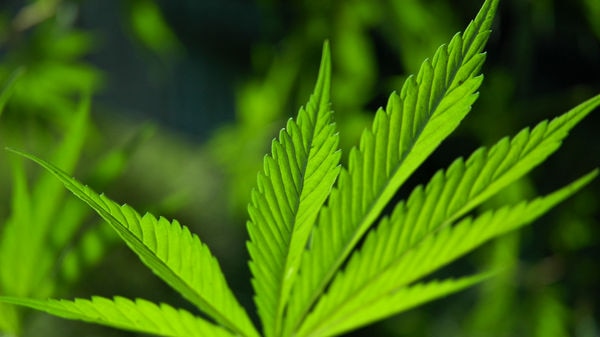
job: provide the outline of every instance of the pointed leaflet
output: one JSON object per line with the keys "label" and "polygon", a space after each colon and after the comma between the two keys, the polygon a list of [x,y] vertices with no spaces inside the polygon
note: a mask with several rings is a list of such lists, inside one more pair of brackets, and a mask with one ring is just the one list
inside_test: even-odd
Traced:
{"label": "pointed leaflet", "polygon": [[215,325],[182,309],[176,309],[166,304],[158,305],[142,299],[138,299],[134,301],[121,297],[111,299],[100,297],[93,297],[89,300],[85,299],[77,299],[73,301],[63,300],[40,300],[0,297],[0,301],[24,306],[49,313],[53,315],[69,319],[84,321],[122,329],[163,336],[178,337],[231,337],[235,335],[221,327]]}
{"label": "pointed leaflet", "polygon": [[318,78],[314,92],[305,109],[300,109],[297,120],[290,120],[272,145],[272,155],[264,158],[264,171],[259,174],[257,189],[252,192],[252,201],[249,207],[250,220],[247,225],[250,238],[248,248],[251,258],[250,266],[254,278],[252,282],[256,293],[255,300],[266,336],[277,336],[280,332],[282,318],[292,285],[295,279],[300,260],[319,210],[327,197],[337,176],[340,154],[337,150],[338,138],[331,114],[329,101],[330,79],[330,58],[328,45],[325,44]]}
{"label": "pointed leaflet", "polygon": [[385,218],[374,231],[369,234],[359,253],[353,255],[342,276],[336,278],[330,288],[331,295],[319,302],[320,316],[330,315],[340,310],[347,301],[352,301],[360,291],[371,289],[386,289],[381,285],[382,279],[389,281],[389,288],[396,288],[395,280],[388,277],[388,271],[396,266],[406,253],[414,249],[426,238],[455,221],[504,187],[521,177],[540,163],[559,148],[561,141],[568,135],[568,131],[600,104],[600,94],[579,105],[563,115],[554,119],[549,123],[545,121],[538,124],[532,131],[524,129],[512,139],[504,138],[490,149],[480,148],[465,162],[461,159],[456,160],[447,171],[439,171],[428,184],[426,188],[418,187],[412,192],[407,202],[400,203],[395,208],[391,218]]}
{"label": "pointed leaflet", "polygon": [[191,302],[222,325],[242,336],[259,336],[245,311],[239,304],[228,286],[216,259],[211,254],[207,246],[200,242],[198,237],[176,221],[170,222],[162,217],[158,219],[148,213],[143,216],[127,205],[120,206],[105,196],[99,195],[66,174],[56,167],[34,156],[12,150],[40,164],[60,180],[70,191],[93,208],[100,216],[106,220],[128,245],[152,271]]}
{"label": "pointed leaflet", "polygon": [[[342,330],[352,329],[395,314],[406,309],[400,299],[394,296],[398,291],[402,291],[413,282],[465,254],[489,240],[525,225],[537,218],[584,186],[599,174],[596,170],[550,195],[493,211],[489,211],[474,219],[469,217],[461,221],[455,226],[446,226],[426,237],[420,243],[397,259],[394,263],[368,283],[356,289],[349,289],[353,284],[353,278],[364,270],[356,270],[349,266],[347,270],[339,274],[327,295],[323,296],[314,310],[308,317],[296,336],[300,337],[311,336],[329,336],[337,334]],[[426,293],[414,293],[411,302],[420,296],[431,297]],[[360,252],[355,255],[356,259],[368,259]]]}
{"label": "pointed leaflet", "polygon": [[[378,301],[368,304],[368,310],[360,310],[341,316],[335,314],[331,320],[325,318],[327,326],[322,326],[322,330],[312,332],[309,336],[327,336],[338,335],[348,331],[353,330],[390,316],[394,313],[402,312],[423,304],[459,291],[472,286],[487,279],[493,275],[493,273],[485,273],[457,279],[449,279],[441,281],[433,281],[400,288],[388,294],[383,298]],[[305,336],[301,330],[297,336]],[[310,316],[309,321],[315,317]]]}
{"label": "pointed leaflet", "polygon": [[392,94],[385,111],[379,110],[375,117],[372,130],[365,131],[362,136],[359,149],[353,149],[350,154],[349,169],[341,171],[337,188],[332,191],[327,207],[321,212],[311,248],[302,259],[301,270],[294,291],[286,328],[288,334],[297,327],[356,244],[376,219],[397,190],[412,173],[458,125],[467,113],[477,96],[476,92],[482,79],[478,74],[485,57],[482,51],[489,35],[489,30],[497,4],[496,0],[486,1],[475,19],[467,28],[464,34],[456,34],[449,45],[439,48],[432,61],[425,61],[416,77],[409,77],[403,87],[400,95]]}

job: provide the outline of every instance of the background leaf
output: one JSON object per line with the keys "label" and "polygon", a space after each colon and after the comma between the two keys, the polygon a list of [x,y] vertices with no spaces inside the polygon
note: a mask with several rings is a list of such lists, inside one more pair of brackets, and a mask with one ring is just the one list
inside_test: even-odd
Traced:
{"label": "background leaf", "polygon": [[[13,157],[8,161],[11,165],[13,187],[11,201],[11,212],[1,229],[0,246],[0,294],[6,295],[39,298],[47,297],[55,292],[57,285],[53,277],[59,263],[58,258],[63,245],[56,246],[52,245],[52,236],[61,236],[68,239],[75,235],[80,222],[73,222],[74,226],[60,228],[56,229],[52,227],[53,222],[63,214],[71,212],[87,212],[84,207],[67,208],[64,188],[57,182],[47,176],[42,176],[36,179],[34,184],[30,184],[26,169],[22,159]],[[81,156],[89,128],[90,98],[88,94],[81,99],[79,106],[54,153],[53,159],[65,166],[66,170],[73,171]],[[7,331],[19,333],[21,329],[21,313],[16,309],[3,304],[0,310]],[[23,142],[24,132],[16,137],[15,141]]]}

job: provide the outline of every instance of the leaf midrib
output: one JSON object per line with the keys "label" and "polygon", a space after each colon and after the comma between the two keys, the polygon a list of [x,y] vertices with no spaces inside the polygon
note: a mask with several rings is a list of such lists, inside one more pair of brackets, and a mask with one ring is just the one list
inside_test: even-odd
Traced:
{"label": "leaf midrib", "polygon": [[[294,235],[298,221],[300,206],[305,198],[302,197],[305,195],[305,182],[310,177],[305,177],[309,161],[310,161],[315,150],[318,151],[318,148],[313,147],[315,138],[318,133],[317,127],[318,116],[313,120],[311,115],[307,113],[307,119],[312,127],[308,126],[312,130],[307,147],[308,149],[306,159],[301,164],[300,171],[302,175],[303,179],[300,180],[300,185],[298,191],[298,197],[294,205],[295,214],[293,222],[291,223],[290,238],[289,244],[286,248],[285,261],[279,280],[281,281],[278,287],[277,307],[275,321],[275,336],[280,336],[281,334],[283,323],[283,315],[287,302],[282,300],[287,297],[289,298],[289,294],[284,293],[287,278],[286,276],[291,266],[291,252],[290,248],[294,239]],[[318,114],[321,107],[321,97],[319,97],[319,103],[316,114]]]}

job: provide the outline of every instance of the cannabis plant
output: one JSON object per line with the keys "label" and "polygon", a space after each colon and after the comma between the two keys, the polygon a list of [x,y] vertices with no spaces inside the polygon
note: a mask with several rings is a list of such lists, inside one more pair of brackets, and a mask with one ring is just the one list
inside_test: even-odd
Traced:
{"label": "cannabis plant", "polygon": [[479,148],[466,159],[458,158],[448,168],[438,171],[426,184],[418,186],[401,202],[397,193],[411,175],[458,126],[475,101],[483,78],[480,71],[485,58],[484,49],[498,0],[486,0],[478,14],[462,34],[455,35],[449,43],[440,47],[431,60],[424,61],[417,75],[408,77],[399,93],[391,93],[386,108],[376,111],[371,129],[364,130],[359,145],[350,151],[347,166],[341,165],[337,131],[329,101],[331,70],[329,46],[325,43],[316,86],[305,108],[301,108],[296,119],[289,120],[272,145],[271,154],[264,158],[264,167],[251,194],[248,223],[250,264],[254,297],[261,328],[257,327],[230,289],[217,261],[199,237],[177,222],[147,213],[142,215],[128,205],[122,205],[80,183],[52,164],[30,154],[14,151],[38,163],[55,176],[73,193],[90,206],[107,222],[150,269],[202,312],[202,316],[163,303],[157,304],[141,299],[132,300],[121,297],[66,300],[42,300],[2,297],[2,301],[45,311],[53,315],[164,336],[184,336],[309,337],[339,335],[473,285],[493,275],[494,270],[456,278],[424,279],[429,275],[493,238],[526,225],[581,188],[597,175],[597,170],[548,195],[486,211],[478,210],[482,203],[526,174],[555,151],[571,129],[600,103],[600,95],[592,98],[559,117],[500,140],[492,146]]}

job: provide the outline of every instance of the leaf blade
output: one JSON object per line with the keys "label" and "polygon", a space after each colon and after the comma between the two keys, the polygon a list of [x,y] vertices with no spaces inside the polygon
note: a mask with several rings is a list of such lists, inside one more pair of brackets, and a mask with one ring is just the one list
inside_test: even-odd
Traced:
{"label": "leaf blade", "polygon": [[327,42],[324,46],[322,60],[316,85],[306,108],[301,108],[296,121],[290,120],[280,133],[279,140],[273,140],[272,155],[265,157],[264,169],[258,176],[257,187],[252,194],[252,201],[249,206],[250,219],[247,226],[250,237],[248,248],[251,258],[250,266],[253,276],[252,284],[255,290],[255,300],[266,336],[276,336],[280,334],[282,319],[292,286],[295,280],[300,260],[319,210],[327,197],[339,170],[340,154],[337,150],[338,138],[329,105],[329,97],[331,72],[329,48]]}
{"label": "leaf blade", "polygon": [[[376,229],[367,237],[360,251],[352,257],[344,272],[351,275],[336,279],[331,286],[333,291],[338,288],[336,297],[340,302],[344,296],[353,297],[357,289],[377,288],[381,285],[372,285],[388,268],[392,268],[406,254],[415,249],[424,240],[447,227],[506,186],[522,177],[556,151],[571,129],[600,104],[600,95],[591,98],[551,121],[543,121],[530,131],[527,127],[512,138],[505,137],[489,149],[483,147],[478,149],[465,161],[460,158],[453,162],[447,170],[437,172],[425,187],[419,186],[414,190],[406,201],[398,204],[390,217],[384,218]],[[329,305],[330,309],[338,309],[343,304],[334,302]],[[345,296],[340,289],[345,289]]]}
{"label": "leaf blade", "polygon": [[[244,309],[237,301],[226,281],[218,263],[206,245],[202,243],[198,237],[176,221],[170,222],[163,218],[157,218],[147,212],[143,217],[128,205],[119,205],[104,195],[100,195],[77,181],[55,166],[33,155],[14,150],[10,150],[35,162],[46,169],[62,182],[72,193],[90,206],[115,230],[146,266],[184,297],[219,323],[243,336],[259,336],[257,332]],[[184,260],[192,262],[187,264],[183,263]]]}
{"label": "leaf blade", "polygon": [[40,300],[4,297],[0,297],[0,301],[31,308],[64,318],[83,321],[133,331],[158,335],[175,337],[192,336],[202,337],[206,336],[225,337],[233,337],[234,335],[225,329],[213,324],[182,309],[176,309],[164,303],[159,305],[142,299],[138,299],[134,301],[121,297],[110,299],[102,297],[93,297],[89,300],[77,298],[73,301],[65,300]]}
{"label": "leaf blade", "polygon": [[462,220],[455,226],[442,228],[397,258],[389,265],[372,274],[368,282],[355,282],[368,269],[367,264],[372,254],[355,254],[344,271],[338,274],[328,293],[322,297],[301,328],[298,336],[322,336],[336,334],[341,327],[345,330],[358,327],[362,316],[384,318],[397,313],[403,308],[398,305],[383,306],[381,303],[393,304],[389,300],[391,296],[426,275],[494,238],[528,224],[583,187],[598,175],[599,170],[595,170],[576,181],[546,196],[529,201],[487,212],[475,218],[470,217]]}
{"label": "leaf blade", "polygon": [[[374,302],[369,304],[369,310],[359,310],[352,312],[345,312],[341,314],[334,313],[332,318],[331,328],[313,332],[310,336],[329,336],[338,335],[386,318],[390,316],[390,312],[399,313],[434,300],[463,290],[484,281],[490,277],[493,273],[483,273],[475,275],[456,279],[436,280],[424,283],[419,283],[397,289],[393,292],[384,297],[379,298]],[[301,329],[299,336],[304,336]]]}

